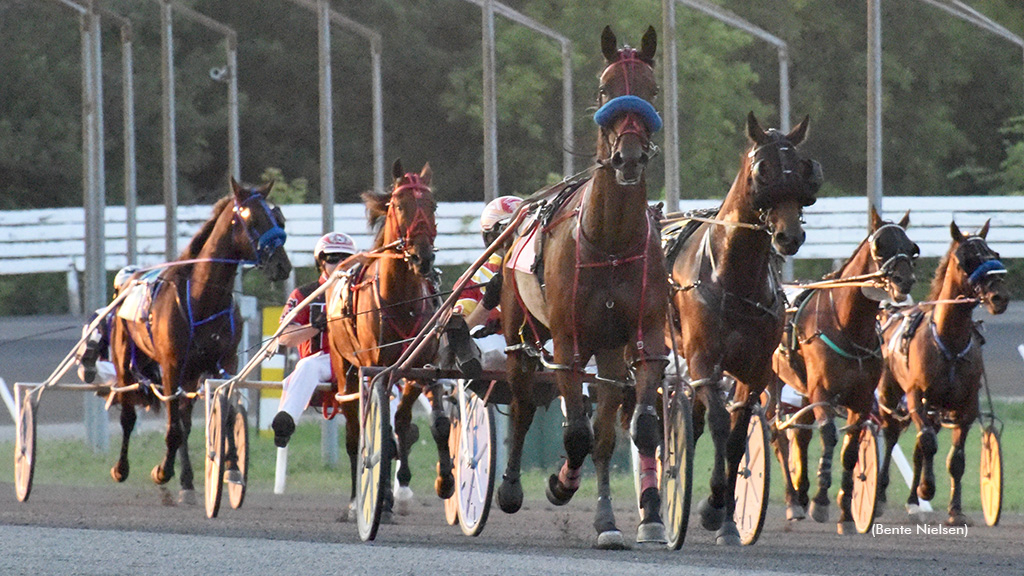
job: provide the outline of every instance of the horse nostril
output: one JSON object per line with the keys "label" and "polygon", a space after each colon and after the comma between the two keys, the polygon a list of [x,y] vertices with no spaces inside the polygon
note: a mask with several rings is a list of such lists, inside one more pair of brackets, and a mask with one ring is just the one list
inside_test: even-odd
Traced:
{"label": "horse nostril", "polygon": [[650,156],[646,153],[642,153],[639,158],[639,161],[640,165],[645,166],[647,165],[650,159]]}
{"label": "horse nostril", "polygon": [[802,230],[801,231],[800,242],[801,244],[805,242],[806,238],[806,231]]}
{"label": "horse nostril", "polygon": [[788,241],[787,235],[783,232],[780,231],[775,233],[775,243],[783,247]]}
{"label": "horse nostril", "polygon": [[623,166],[624,162],[621,152],[615,152],[611,159],[612,166],[615,168],[620,168]]}

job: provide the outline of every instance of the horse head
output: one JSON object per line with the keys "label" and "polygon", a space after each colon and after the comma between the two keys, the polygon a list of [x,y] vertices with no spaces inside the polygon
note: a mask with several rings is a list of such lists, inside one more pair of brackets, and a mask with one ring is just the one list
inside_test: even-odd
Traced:
{"label": "horse head", "polygon": [[650,136],[661,128],[662,122],[652,103],[657,92],[653,61],[657,42],[655,29],[650,26],[643,36],[639,51],[628,46],[617,50],[617,40],[610,28],[606,26],[602,34],[601,41],[606,67],[600,76],[598,107],[593,120],[599,125],[598,163],[614,170],[617,183],[621,185],[633,185],[639,183],[655,149]]}
{"label": "horse head", "polygon": [[235,226],[236,242],[244,258],[252,262],[265,273],[271,281],[283,280],[290,274],[292,267],[284,246],[287,236],[284,229],[285,220],[280,208],[266,200],[274,182],[258,187],[243,187],[232,177],[230,181],[234,199],[233,216],[235,223],[241,225]]}
{"label": "horse head", "polygon": [[872,260],[880,276],[881,286],[893,302],[905,301],[916,280],[914,273],[914,263],[920,253],[918,245],[909,239],[905,231],[909,223],[909,211],[896,223],[883,221],[872,206],[870,213],[872,230],[866,242]]}
{"label": "horse head", "polygon": [[747,181],[751,190],[754,208],[759,212],[762,223],[766,226],[776,250],[785,255],[794,255],[807,237],[802,226],[802,210],[815,202],[817,192],[822,182],[822,171],[819,162],[802,157],[795,148],[806,138],[809,120],[808,116],[786,135],[775,129],[763,130],[752,111],[747,117],[747,136],[753,145],[746,157],[744,167],[747,171]]}
{"label": "horse head", "polygon": [[1004,281],[1006,269],[999,259],[999,254],[988,246],[986,239],[989,229],[990,221],[986,221],[976,234],[964,235],[953,221],[950,226],[951,235],[953,242],[951,253],[962,276],[961,281],[966,283],[980,301],[984,303],[991,314],[1002,314],[1009,304],[1009,291]]}
{"label": "horse head", "polygon": [[426,277],[433,273],[434,253],[434,243],[437,233],[435,221],[436,205],[430,187],[432,172],[428,162],[419,173],[404,173],[399,159],[393,165],[393,188],[389,194],[380,195],[369,192],[362,194],[372,223],[384,218],[383,227],[378,238],[378,245],[387,245],[397,242],[395,249],[401,252],[412,270],[421,276]]}

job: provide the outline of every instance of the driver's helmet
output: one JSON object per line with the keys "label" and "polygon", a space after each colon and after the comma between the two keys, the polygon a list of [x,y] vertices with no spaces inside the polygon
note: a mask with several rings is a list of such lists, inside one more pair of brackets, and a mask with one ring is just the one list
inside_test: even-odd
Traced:
{"label": "driver's helmet", "polygon": [[114,290],[118,291],[122,288],[132,275],[138,272],[141,268],[135,265],[127,265],[118,271],[114,277],[113,286]]}
{"label": "driver's helmet", "polygon": [[481,215],[480,220],[481,231],[485,233],[493,231],[498,227],[507,224],[521,203],[523,199],[513,196],[501,196],[489,202],[485,207]]}
{"label": "driver's helmet", "polygon": [[359,251],[352,237],[344,233],[337,232],[333,232],[325,235],[318,240],[314,250],[314,257],[319,262],[324,254],[342,254],[349,255],[357,253]]}

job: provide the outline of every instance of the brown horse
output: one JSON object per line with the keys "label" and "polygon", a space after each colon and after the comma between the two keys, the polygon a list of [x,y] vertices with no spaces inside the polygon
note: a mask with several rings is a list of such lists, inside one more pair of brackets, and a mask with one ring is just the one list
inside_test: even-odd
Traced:
{"label": "brown horse", "polygon": [[[363,196],[371,226],[377,228],[372,259],[353,276],[346,288],[332,287],[327,294],[331,361],[340,391],[353,394],[360,389],[354,371],[360,366],[390,366],[402,355],[406,341],[416,336],[437,308],[433,242],[436,237],[435,213],[436,205],[430,187],[432,172],[428,164],[419,173],[404,173],[400,161],[393,164],[393,189],[384,195],[366,191]],[[433,409],[431,431],[438,445],[439,465],[435,487],[439,497],[448,498],[454,490],[451,456],[448,449],[449,420],[442,409],[442,395],[437,382],[405,382],[401,399],[394,416],[397,443],[399,496],[412,497],[408,487],[411,476],[408,460],[409,450],[418,438],[418,431],[411,421],[412,409],[424,386],[430,390]],[[342,405],[346,423],[346,447],[353,472],[351,498],[356,496],[356,464],[359,435],[358,403],[350,402]],[[387,493],[385,509],[390,511],[394,500]],[[426,357],[433,357],[434,351],[426,351]]]}
{"label": "brown horse", "polygon": [[[773,129],[765,132],[751,112],[747,119],[747,136],[753,145],[743,157],[740,169],[713,222],[692,226],[692,233],[668,251],[674,295],[677,348],[686,359],[694,390],[694,438],[702,434],[706,412],[716,455],[710,482],[711,496],[699,504],[704,529],[717,530],[717,544],[740,545],[739,533],[733,520],[735,483],[751,412],[764,388],[775,379],[771,369],[771,356],[781,336],[786,302],[780,286],[778,252],[785,255],[795,254],[806,237],[801,224],[802,208],[813,203],[822,178],[818,163],[800,156],[795,147],[805,139],[808,126],[807,117],[787,135]],[[733,395],[734,405],[727,409],[722,389],[725,371],[737,380]]]}
{"label": "brown horse", "polygon": [[807,451],[813,422],[819,423],[822,451],[818,474],[818,491],[810,505],[811,516],[818,522],[827,521],[833,452],[837,441],[837,430],[832,418],[836,406],[847,407],[847,424],[841,459],[843,466],[842,487],[837,500],[840,506],[839,531],[853,533],[851,506],[854,466],[857,460],[858,438],[862,425],[868,421],[875,404],[874,392],[883,368],[877,318],[880,299],[904,302],[914,283],[913,263],[919,253],[918,247],[907,236],[905,230],[909,222],[909,212],[896,224],[883,222],[876,212],[871,209],[871,232],[838,271],[826,276],[826,280],[834,280],[835,287],[807,290],[798,296],[795,303],[797,310],[790,319],[782,344],[775,352],[773,359],[774,368],[780,379],[806,397],[813,407],[800,413],[792,455],[785,432],[776,435],[776,451],[784,470],[789,472],[793,463],[797,477],[787,482],[787,519],[802,519],[808,502]]}
{"label": "brown horse", "polygon": [[[990,222],[985,223],[976,235],[963,235],[954,221],[950,227],[952,244],[935,271],[928,302],[888,318],[883,331],[885,360],[879,388],[886,449],[880,473],[878,499],[884,503],[892,451],[900,433],[908,424],[904,411],[917,427],[918,434],[914,452],[914,478],[907,502],[908,512],[915,516],[920,499],[931,500],[936,490],[932,461],[937,450],[936,434],[940,424],[952,427],[952,446],[946,463],[952,480],[947,522],[950,526],[971,524],[961,508],[961,480],[965,464],[964,446],[969,429],[979,415],[978,395],[984,370],[981,346],[984,342],[971,315],[978,303],[984,303],[991,314],[1003,314],[1009,303],[1008,290],[1003,280],[1006,270],[986,241]],[[905,397],[905,412],[899,405]]]}
{"label": "brown horse", "polygon": [[285,279],[291,271],[291,264],[283,247],[286,238],[282,213],[265,199],[273,184],[255,188],[243,187],[231,179],[232,194],[220,200],[214,207],[212,218],[203,225],[179,258],[182,263],[169,265],[156,279],[149,311],[137,322],[114,317],[111,335],[112,356],[120,386],[150,382],[155,386],[144,386],[135,391],[117,394],[115,399],[121,406],[122,443],[119,460],[111,472],[115,480],[122,483],[129,475],[128,448],[130,435],[136,422],[135,405],[158,406],[162,400],[167,406],[166,453],[163,462],[152,470],[151,479],[162,486],[174,476],[175,456],[180,449],[182,469],[180,478],[183,500],[194,502],[193,472],[187,449],[193,402],[200,378],[205,375],[220,376],[237,370],[236,349],[241,336],[241,318],[234,302],[232,291],[238,264],[255,264],[273,281]]}
{"label": "brown horse", "polygon": [[[657,91],[653,63],[657,35],[652,27],[643,36],[640,49],[618,48],[615,35],[606,26],[600,42],[607,66],[600,77],[597,150],[598,164],[593,176],[575,189],[545,222],[537,224],[544,278],[517,270],[505,274],[501,304],[504,334],[510,349],[506,366],[513,392],[511,407],[512,436],[506,472],[498,493],[499,505],[507,514],[517,512],[523,501],[520,470],[523,442],[537,407],[553,400],[554,392],[534,384],[532,377],[543,340],[553,340],[553,359],[546,365],[556,372],[557,392],[564,399],[567,422],[562,435],[567,459],[559,473],[549,477],[547,497],[555,505],[566,504],[578,488],[581,467],[593,448],[599,496],[595,522],[599,547],[624,547],[622,534],[616,529],[610,501],[609,462],[615,444],[616,412],[623,405],[623,421],[632,416],[631,434],[649,474],[645,478],[638,541],[665,542],[656,473],[655,452],[662,439],[655,404],[666,361],[665,326],[668,297],[664,259],[659,247],[657,223],[648,208],[644,173],[653,151],[651,135],[662,123],[651,103]],[[597,387],[598,410],[593,429],[589,418],[590,404],[582,392],[583,368],[595,355],[601,382]],[[515,254],[527,238],[519,237],[508,254]]]}

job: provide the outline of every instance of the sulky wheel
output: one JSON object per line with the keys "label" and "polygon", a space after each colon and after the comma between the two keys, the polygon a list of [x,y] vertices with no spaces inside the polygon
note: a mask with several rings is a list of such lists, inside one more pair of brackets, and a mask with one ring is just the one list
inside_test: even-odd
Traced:
{"label": "sulky wheel", "polygon": [[[448,525],[453,526],[459,524],[458,503],[459,467],[456,461],[453,471],[456,486],[456,490],[451,497],[443,500],[445,519]],[[450,420],[450,426],[448,444],[449,452],[454,459],[458,453],[459,441],[461,429],[460,420],[454,408],[449,416]]]}
{"label": "sulky wheel", "polygon": [[218,391],[211,400],[212,404],[210,408],[206,431],[204,496],[206,513],[208,518],[215,518],[219,511],[222,492],[225,463],[226,443],[225,430],[227,423],[227,402],[224,394]]}
{"label": "sulky wheel", "polygon": [[770,479],[768,450],[769,446],[768,426],[761,407],[757,407],[752,411],[748,426],[745,452],[739,466],[736,482],[734,519],[743,545],[752,545],[757,541],[764,525],[768,502]]}
{"label": "sulky wheel", "polygon": [[851,510],[857,531],[862,534],[868,533],[873,525],[877,495],[879,454],[878,444],[874,426],[868,425],[861,429],[858,448],[858,458],[853,470],[853,489],[851,497]]}
{"label": "sulky wheel", "polygon": [[33,400],[33,394],[29,393],[24,396],[19,411],[14,457],[14,470],[16,494],[18,501],[23,502],[28,500],[32,486],[36,456],[35,451],[35,438],[36,434],[35,411],[36,406]]}
{"label": "sulky wheel", "polygon": [[460,387],[460,412],[461,428],[455,464],[456,474],[456,495],[458,499],[459,522],[464,534],[471,536],[477,536],[482,532],[487,520],[492,499],[496,464],[496,428],[494,408],[485,404],[475,393]]}
{"label": "sulky wheel", "polygon": [[666,528],[667,545],[670,549],[677,550],[681,548],[685,540],[689,516],[692,490],[693,454],[694,446],[690,400],[683,394],[678,391],[673,394],[665,415],[668,420],[665,441],[660,485],[664,501],[663,511]]}
{"label": "sulky wheel", "polygon": [[357,458],[357,470],[356,513],[359,536],[364,541],[374,540],[379,527],[385,494],[384,486],[390,474],[391,460],[390,447],[392,435],[390,420],[390,408],[389,387],[384,378],[381,382],[364,382],[360,397],[360,409],[361,425]]}
{"label": "sulky wheel", "polygon": [[247,411],[237,398],[233,403],[232,417],[228,419],[231,429],[229,457],[226,463],[227,472],[225,478],[227,486],[230,504],[233,509],[239,509],[243,504],[246,492],[248,467],[249,463],[248,442]]}
{"label": "sulky wheel", "polygon": [[994,425],[988,425],[982,431],[981,455],[980,472],[981,502],[985,521],[988,526],[996,526],[1000,520],[1003,489],[1003,481],[1000,433]]}

